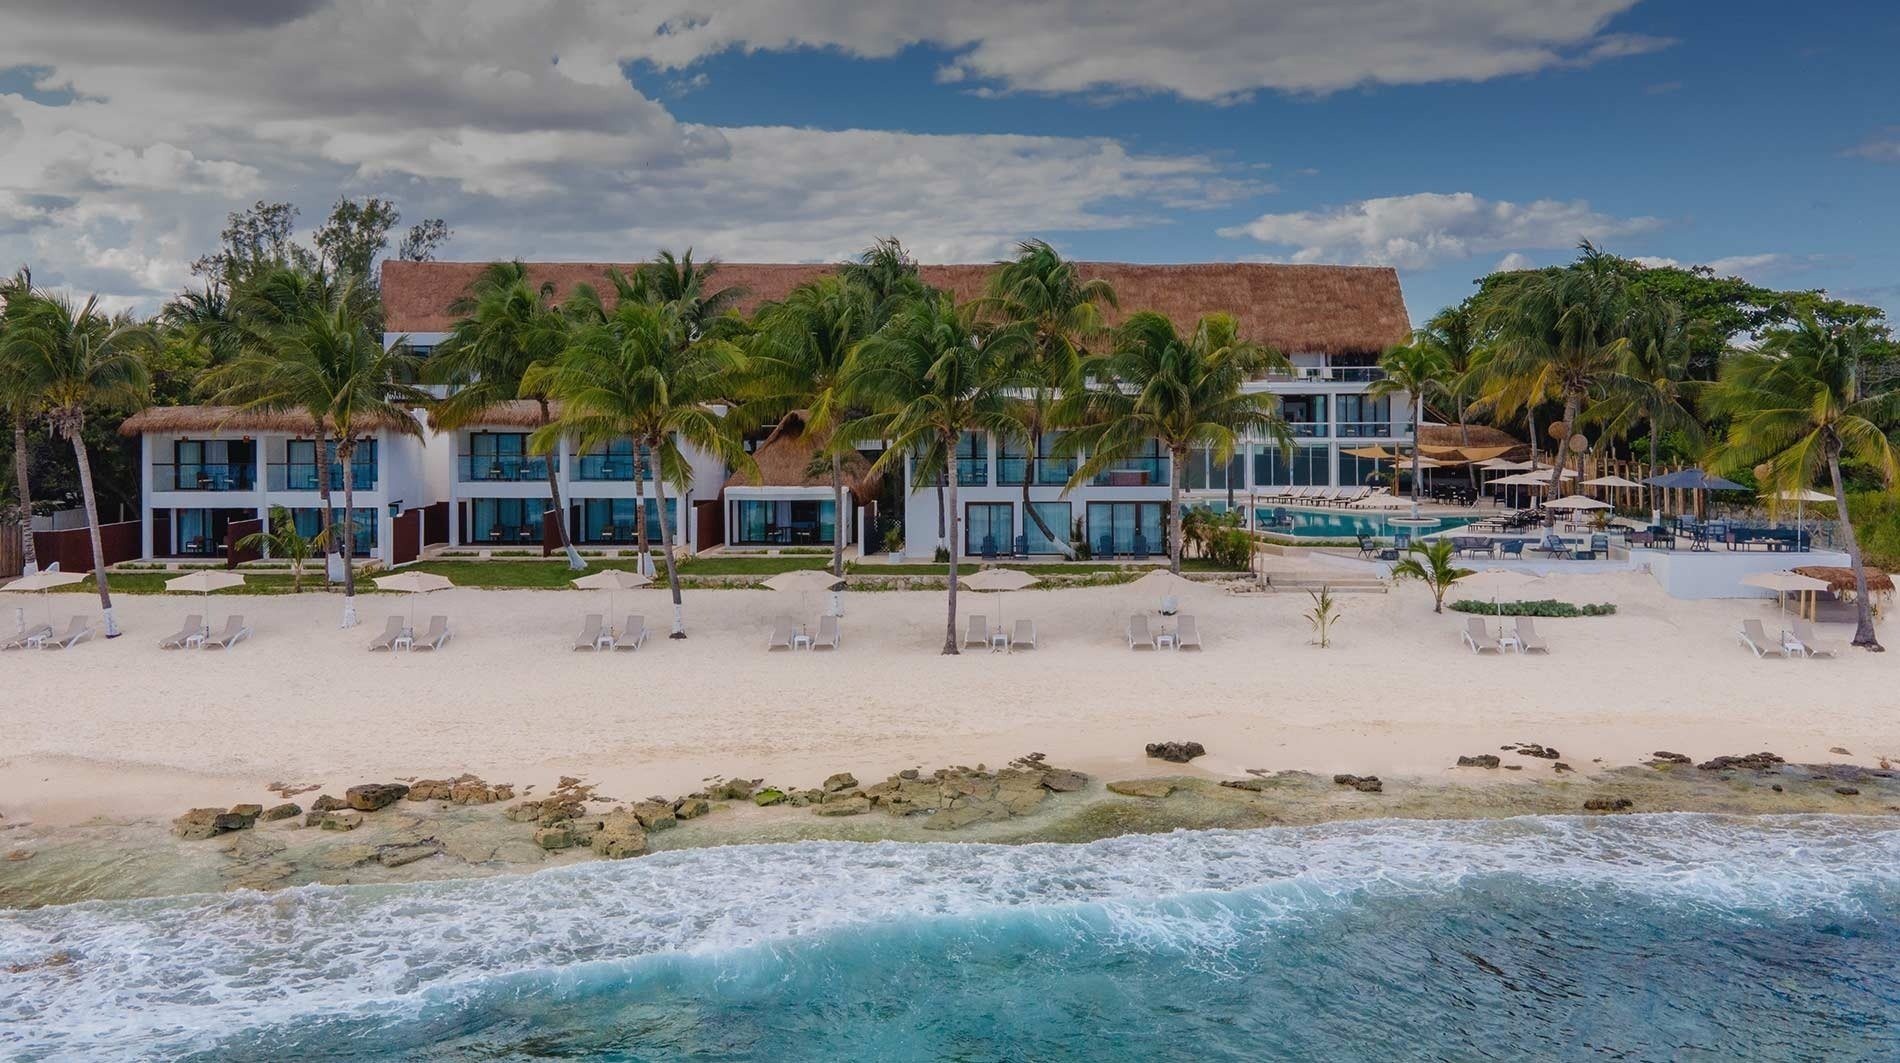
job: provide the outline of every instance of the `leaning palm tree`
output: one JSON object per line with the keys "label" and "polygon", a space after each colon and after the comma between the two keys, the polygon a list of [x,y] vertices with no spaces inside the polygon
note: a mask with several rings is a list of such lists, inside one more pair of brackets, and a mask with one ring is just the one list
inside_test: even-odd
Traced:
{"label": "leaning palm tree", "polygon": [[1062,395],[1085,386],[1081,374],[1088,342],[1108,333],[1102,308],[1118,306],[1113,286],[1101,279],[1083,280],[1074,264],[1065,260],[1045,241],[1031,240],[1019,244],[1017,258],[1000,263],[989,277],[984,305],[996,318],[1026,332],[1029,344],[1023,384],[1015,408],[1017,428],[1008,435],[1026,447],[1021,503],[1025,519],[1033,522],[1044,538],[1071,559],[1075,552],[1068,544],[1068,529],[1055,533],[1030,501],[1045,436],[1054,425],[1054,410]]}
{"label": "leaning palm tree", "polygon": [[[458,317],[449,335],[435,350],[423,369],[430,380],[454,386],[452,393],[432,406],[431,419],[437,431],[452,431],[479,423],[506,404],[524,400],[533,404],[537,413],[536,429],[554,422],[549,395],[523,387],[524,379],[534,367],[552,360],[567,346],[567,318],[549,304],[552,285],[533,285],[523,264],[519,260],[489,264],[451,308]],[[560,492],[558,463],[550,457],[545,463],[550,511],[562,517],[555,522],[570,570],[583,572],[587,566],[572,542]]]}
{"label": "leaning palm tree", "polygon": [[845,426],[848,438],[882,438],[889,444],[871,470],[884,473],[912,455],[923,469],[935,464],[943,469],[949,546],[947,616],[943,654],[958,654],[957,632],[958,550],[957,443],[965,431],[1000,432],[1009,430],[1011,392],[1022,380],[1023,335],[1019,330],[985,328],[974,304],[958,305],[948,292],[908,304],[865,343],[849,390],[852,397],[874,412]]}
{"label": "leaning palm tree", "polygon": [[[756,466],[716,407],[735,393],[747,359],[730,340],[696,337],[678,304],[622,300],[605,319],[579,327],[559,357],[531,369],[523,384],[562,403],[561,417],[536,432],[530,444],[543,448],[564,435],[587,449],[627,436],[651,454],[657,467],[653,480],[660,519],[662,547],[673,608],[672,638],[686,638],[682,597],[674,550],[673,521],[666,518],[668,483],[684,494],[691,484],[691,469],[681,444],[691,444],[756,477]],[[644,498],[635,513],[644,513]]]}
{"label": "leaning palm tree", "polygon": [[1062,417],[1077,426],[1058,442],[1062,452],[1087,454],[1067,483],[1072,490],[1154,440],[1171,455],[1168,550],[1171,572],[1180,572],[1182,549],[1181,487],[1190,453],[1198,447],[1211,450],[1216,461],[1226,463],[1244,437],[1266,437],[1290,454],[1294,445],[1291,430],[1279,412],[1279,398],[1265,391],[1248,390],[1245,385],[1266,371],[1288,365],[1281,353],[1241,338],[1237,319],[1222,312],[1201,317],[1192,333],[1183,337],[1165,315],[1141,310],[1117,328],[1112,354],[1089,360],[1083,372],[1093,385],[1064,399]]}
{"label": "leaning palm tree", "polygon": [[805,410],[805,430],[822,445],[821,455],[828,468],[834,502],[833,575],[844,576],[844,546],[847,529],[843,458],[856,440],[836,430],[847,415],[844,392],[859,344],[872,332],[872,300],[866,291],[834,275],[796,287],[784,300],[765,304],[757,311],[748,344],[752,353],[749,391],[754,392],[751,423],[778,418],[795,409]]}
{"label": "leaning palm tree", "polygon": [[[79,304],[60,293],[36,292],[24,297],[10,297],[6,340],[8,369],[22,376],[41,405],[55,434],[73,446],[89,529],[95,576],[107,638],[118,636],[107,573],[90,457],[83,435],[89,407],[136,408],[145,404],[150,383],[141,353],[150,343],[150,332],[126,315],[109,317],[99,309],[96,295]],[[25,303],[16,318],[13,314],[15,300]]]}
{"label": "leaning palm tree", "polygon": [[14,472],[18,497],[15,515],[18,523],[25,574],[33,574],[38,568],[32,525],[32,503],[27,428],[29,420],[36,415],[39,405],[38,389],[34,382],[23,373],[9,367],[6,337],[9,321],[18,320],[24,313],[32,294],[30,275],[24,268],[10,280],[0,286],[0,410],[4,410],[12,430]]}
{"label": "leaning palm tree", "polygon": [[1767,332],[1756,350],[1733,352],[1703,398],[1708,413],[1728,419],[1727,433],[1710,454],[1712,464],[1726,472],[1753,467],[1762,486],[1778,493],[1806,490],[1825,472],[1835,496],[1839,524],[1855,578],[1857,624],[1852,644],[1881,652],[1874,628],[1862,554],[1850,516],[1841,468],[1844,454],[1878,475],[1888,490],[1893,489],[1900,462],[1888,433],[1900,425],[1900,390],[1868,390],[1862,375],[1876,340],[1864,324],[1824,325],[1806,313],[1791,326]]}
{"label": "leaning palm tree", "polygon": [[1455,544],[1449,539],[1412,542],[1405,557],[1392,566],[1391,575],[1395,581],[1416,580],[1425,583],[1434,596],[1434,613],[1442,613],[1445,595],[1457,581],[1473,574],[1474,570],[1457,566],[1453,558]]}
{"label": "leaning palm tree", "polygon": [[1417,342],[1389,349],[1379,362],[1384,375],[1367,389],[1367,395],[1378,397],[1400,394],[1409,395],[1413,405],[1413,433],[1411,495],[1415,503],[1420,496],[1421,452],[1419,438],[1427,405],[1439,399],[1452,397],[1450,387],[1455,375],[1447,358],[1435,344]]}

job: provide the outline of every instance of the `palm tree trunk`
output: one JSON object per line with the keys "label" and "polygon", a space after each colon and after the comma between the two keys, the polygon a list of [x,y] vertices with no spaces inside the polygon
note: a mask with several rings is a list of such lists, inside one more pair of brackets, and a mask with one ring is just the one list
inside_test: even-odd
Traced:
{"label": "palm tree trunk", "polygon": [[1077,552],[1068,544],[1066,532],[1063,536],[1056,536],[1042,516],[1035,511],[1031,498],[1031,483],[1036,478],[1037,464],[1040,460],[1040,443],[1041,433],[1033,433],[1029,444],[1032,455],[1025,464],[1022,488],[1022,501],[1026,519],[1033,522],[1045,539],[1053,543],[1066,559],[1075,560]]}
{"label": "palm tree trunk", "polygon": [[[1464,405],[1460,401],[1459,410],[1459,424],[1461,444],[1461,450],[1468,450],[1470,446],[1469,427],[1465,418]],[[1475,496],[1479,486],[1479,479],[1476,462],[1466,462],[1469,484]],[[1457,401],[1461,397],[1453,397]]]}
{"label": "palm tree trunk", "polygon": [[650,575],[652,567],[650,556],[650,535],[645,516],[645,484],[647,476],[647,462],[643,447],[636,443],[634,447],[635,475],[636,489],[634,523],[637,548],[637,569],[641,575]]}
{"label": "palm tree trunk", "polygon": [[[557,523],[560,543],[567,557],[568,566],[571,571],[585,571],[586,565],[571,540],[568,528],[567,513],[563,505],[558,482],[558,447],[554,454],[547,457],[545,465],[548,484],[551,510],[558,515]],[[551,422],[551,413],[547,399],[538,399],[543,428]]]}
{"label": "palm tree trunk", "polygon": [[20,509],[18,515],[22,545],[23,574],[31,575],[37,571],[37,558],[33,536],[28,453],[24,411],[19,411],[19,415],[15,417],[13,426],[15,471]]}
{"label": "palm tree trunk", "polygon": [[354,542],[353,467],[354,440],[343,432],[338,448],[338,456],[341,462],[345,506],[342,520],[341,549],[344,577],[344,607],[341,626],[348,629],[358,623],[354,600],[355,583],[353,561]]}
{"label": "palm tree trunk", "polygon": [[83,415],[73,422],[69,438],[74,448],[81,485],[83,503],[87,514],[94,575],[102,609],[105,637],[114,639],[121,633],[116,624],[106,568],[92,473],[88,451],[82,436]]}
{"label": "palm tree trunk", "polygon": [[[1657,476],[1656,468],[1659,460],[1659,432],[1656,419],[1653,415],[1649,422],[1648,461],[1648,470],[1645,480]],[[1648,484],[1648,499],[1651,509],[1651,524],[1661,525],[1661,521],[1659,493],[1662,489],[1652,484]]]}
{"label": "palm tree trunk", "polygon": [[[683,606],[681,588],[675,563],[672,532],[673,522],[667,518],[665,485],[663,477],[656,475],[654,481],[661,534],[663,555],[672,602],[673,624],[669,639],[686,639],[683,621]],[[656,454],[658,450],[657,443],[653,448]],[[644,498],[640,506],[644,509]]]}
{"label": "palm tree trunk", "polygon": [[1169,539],[1168,548],[1171,572],[1178,575],[1181,570],[1181,558],[1183,546],[1183,516],[1180,503],[1180,487],[1186,471],[1187,449],[1180,448],[1171,451],[1171,463],[1169,515]]}
{"label": "palm tree trunk", "polygon": [[1884,652],[1884,647],[1879,644],[1874,628],[1865,570],[1857,537],[1850,519],[1839,459],[1840,444],[1832,439],[1826,448],[1832,489],[1835,498],[1838,519],[1855,578],[1857,625],[1852,644],[1863,647],[1872,652]]}
{"label": "palm tree trunk", "polygon": [[1547,501],[1556,499],[1568,456],[1570,438],[1575,432],[1575,423],[1579,413],[1580,396],[1573,392],[1566,395],[1564,410],[1564,435],[1557,443],[1549,487],[1549,494]]}
{"label": "palm tree trunk", "polygon": [[834,522],[832,574],[840,578],[844,575],[844,552],[846,533],[846,511],[841,457],[833,455],[830,460],[830,468],[834,505]]}
{"label": "palm tree trunk", "polygon": [[947,619],[945,640],[941,653],[945,655],[958,655],[957,624],[958,563],[959,559],[957,496],[957,463],[955,457],[955,438],[953,434],[948,452],[951,456],[946,462],[944,484],[940,497],[947,497],[948,511],[939,509],[940,528],[947,521],[949,539],[948,562]]}
{"label": "palm tree trunk", "polygon": [[332,494],[328,445],[328,434],[323,421],[318,419],[314,435],[314,443],[317,481],[320,500],[319,515],[319,533],[324,544],[323,552],[326,584],[329,580],[328,555],[337,548],[333,532]]}
{"label": "palm tree trunk", "polygon": [[1424,408],[1422,393],[1415,398],[1411,496],[1415,504],[1419,500],[1421,452],[1419,444]]}
{"label": "palm tree trunk", "polygon": [[938,544],[939,549],[947,544],[945,523],[946,519],[946,505],[944,484],[940,482],[936,485],[936,491],[938,507],[937,522]]}

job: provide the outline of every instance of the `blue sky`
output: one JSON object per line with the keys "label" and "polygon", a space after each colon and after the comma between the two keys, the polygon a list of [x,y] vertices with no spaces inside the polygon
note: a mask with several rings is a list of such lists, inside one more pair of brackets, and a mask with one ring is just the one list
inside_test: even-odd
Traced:
{"label": "blue sky", "polygon": [[1425,9],[1395,0],[1335,0],[1327,5],[1181,0],[1169,5],[963,0],[864,7],[837,1],[630,3],[606,13],[560,4],[388,9],[356,0],[300,0],[233,24],[217,4],[84,0],[77,6],[28,2],[0,59],[0,262],[21,259],[52,280],[147,304],[177,283],[228,211],[258,198],[291,198],[313,223],[337,193],[393,195],[411,217],[441,214],[458,230],[448,257],[630,258],[688,244],[729,259],[833,259],[890,231],[933,260],[985,261],[1022,236],[1044,236],[1075,257],[1142,261],[1265,260],[1383,263],[1400,267],[1415,321],[1469,291],[1472,279],[1498,266],[1560,262],[1583,236],[1625,255],[1715,266],[1770,286],[1818,287],[1900,311],[1900,220],[1892,199],[1900,180],[1900,15],[1888,4],[1657,3],[1634,0],[1446,0]]}

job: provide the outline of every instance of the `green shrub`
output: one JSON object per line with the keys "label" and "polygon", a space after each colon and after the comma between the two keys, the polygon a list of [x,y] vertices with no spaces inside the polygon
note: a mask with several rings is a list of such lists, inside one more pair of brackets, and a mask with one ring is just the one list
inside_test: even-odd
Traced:
{"label": "green shrub", "polygon": [[1850,517],[1865,561],[1868,565],[1888,571],[1900,569],[1900,497],[1886,491],[1864,491],[1847,493]]}
{"label": "green shrub", "polygon": [[1537,618],[1564,618],[1614,615],[1617,607],[1612,603],[1588,603],[1581,605],[1550,599],[1493,603],[1489,601],[1463,599],[1450,603],[1449,608],[1455,612],[1487,615],[1526,616]]}

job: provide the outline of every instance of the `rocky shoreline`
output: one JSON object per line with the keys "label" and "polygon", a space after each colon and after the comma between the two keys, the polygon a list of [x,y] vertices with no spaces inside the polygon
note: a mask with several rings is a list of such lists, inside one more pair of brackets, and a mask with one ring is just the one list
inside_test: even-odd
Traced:
{"label": "rocky shoreline", "polygon": [[[1900,777],[1887,765],[1791,764],[1771,752],[1719,755],[1699,762],[1685,754],[1659,750],[1643,765],[1578,773],[1539,743],[1518,742],[1464,757],[1442,778],[1408,779],[1256,769],[1232,780],[1163,773],[1118,779],[1092,778],[1032,753],[993,770],[985,765],[903,769],[869,785],[842,771],[810,787],[739,775],[707,778],[692,794],[625,800],[603,795],[581,778],[563,777],[547,792],[475,777],[364,782],[298,803],[313,787],[277,783],[269,787],[283,802],[187,810],[162,833],[150,818],[103,820],[56,830],[0,821],[0,908],[221,890],[475,877],[709,845],[827,839],[861,841],[1084,842],[1131,832],[1294,825],[1361,818],[1461,818],[1645,812],[1900,814]],[[1184,764],[1205,752],[1196,742],[1167,742],[1147,750],[1156,762]],[[1507,785],[1472,785],[1480,778],[1500,778],[1514,768]],[[1523,774],[1534,764],[1549,764],[1549,774]]]}

